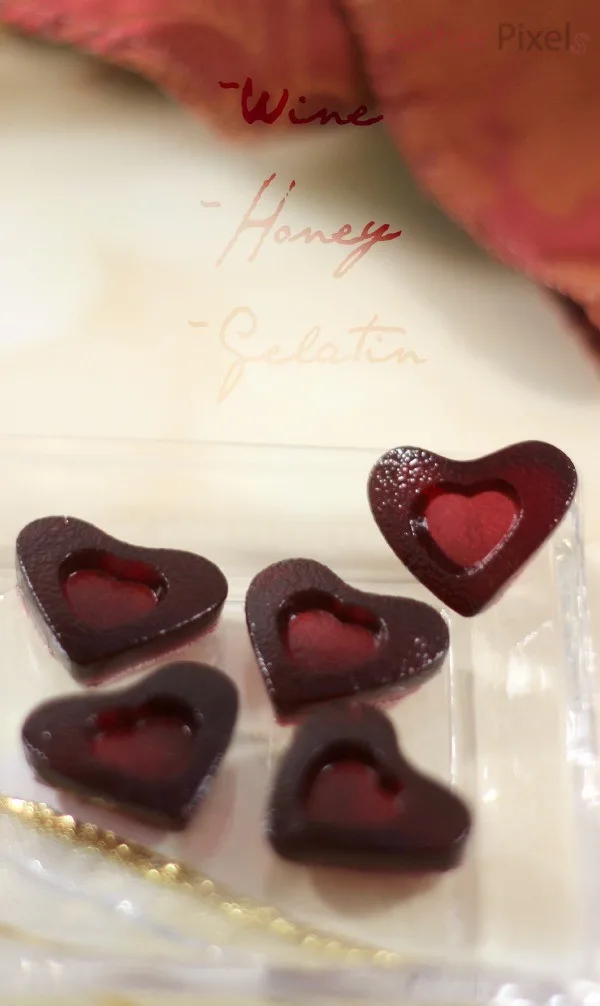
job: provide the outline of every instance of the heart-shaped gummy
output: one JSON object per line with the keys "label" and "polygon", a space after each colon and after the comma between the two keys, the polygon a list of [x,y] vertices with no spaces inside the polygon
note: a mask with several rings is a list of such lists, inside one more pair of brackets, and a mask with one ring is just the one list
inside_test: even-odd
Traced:
{"label": "heart-shaped gummy", "polygon": [[362,592],[349,586],[327,567],[313,560],[291,559],[276,563],[260,572],[251,583],[246,596],[246,615],[249,632],[262,674],[276,711],[283,717],[292,715],[308,705],[365,692],[376,693],[389,689],[401,693],[423,682],[441,666],[449,645],[448,629],[442,617],[430,606],[414,600]]}
{"label": "heart-shaped gummy", "polygon": [[392,723],[381,711],[357,702],[335,704],[308,717],[299,728],[293,742],[281,761],[271,796],[267,820],[267,837],[281,857],[307,864],[371,870],[443,871],[459,864],[471,825],[471,816],[463,801],[442,785],[418,772],[400,753]]}
{"label": "heart-shaped gummy", "polygon": [[213,627],[219,616],[227,595],[227,581],[219,568],[207,559],[188,552],[140,547],[119,541],[90,524],[71,517],[48,517],[33,521],[20,532],[17,541],[17,575],[26,602],[36,617],[52,648],[78,680],[92,683],[105,675],[184,643]]}
{"label": "heart-shaped gummy", "polygon": [[483,610],[540,547],[563,518],[574,497],[578,480],[574,465],[565,454],[550,444],[531,441],[514,445],[482,458],[468,461],[454,461],[414,447],[397,448],[386,453],[372,469],[369,485],[371,511],[387,543],[412,573],[441,600],[462,615],[471,616]]}
{"label": "heart-shaped gummy", "polygon": [[236,687],[228,677],[215,668],[190,662],[182,662],[164,666],[129,689],[54,699],[38,707],[28,717],[21,731],[27,759],[39,778],[53,787],[70,791],[86,799],[107,804],[158,827],[175,830],[184,828],[206,791],[229,744],[237,716],[238,696]]}

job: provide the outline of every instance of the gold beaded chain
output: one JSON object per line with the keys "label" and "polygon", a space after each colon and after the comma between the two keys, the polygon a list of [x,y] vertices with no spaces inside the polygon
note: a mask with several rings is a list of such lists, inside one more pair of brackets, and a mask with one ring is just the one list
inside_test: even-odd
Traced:
{"label": "gold beaded chain", "polygon": [[[340,963],[396,967],[407,962],[402,955],[372,946],[350,943],[342,937],[313,929],[288,919],[273,906],[264,905],[244,896],[238,896],[199,872],[180,862],[165,857],[139,844],[123,840],[113,832],[59,813],[45,804],[0,795],[0,813],[9,815],[37,830],[67,842],[80,849],[98,852],[112,861],[151,882],[168,884],[182,889],[209,907],[226,915],[231,922],[256,930],[298,946],[312,957],[334,959]],[[17,931],[6,927],[15,937]]]}

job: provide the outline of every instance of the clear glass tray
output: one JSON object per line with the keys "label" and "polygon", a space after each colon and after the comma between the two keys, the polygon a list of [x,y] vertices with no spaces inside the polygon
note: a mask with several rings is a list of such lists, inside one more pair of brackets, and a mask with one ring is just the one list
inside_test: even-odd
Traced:
{"label": "clear glass tray", "polygon": [[[263,837],[262,821],[274,765],[292,733],[276,724],[246,635],[243,606],[246,587],[253,574],[280,558],[303,556],[320,560],[360,589],[435,601],[391,554],[370,516],[365,483],[379,451],[172,443],[22,440],[0,441],[5,493],[0,520],[0,665],[4,700],[0,708],[0,789],[5,795],[0,816],[0,966],[13,1002],[83,993],[128,995],[127,1003],[186,1002],[189,994],[247,1004],[275,996],[284,1001],[407,1001],[464,1004],[498,997],[563,1002],[596,996],[600,918],[597,759],[594,682],[585,589],[579,500],[549,543],[489,611],[469,621],[445,610],[453,641],[442,672],[412,696],[389,708],[404,750],[417,765],[456,788],[472,805],[475,827],[463,866],[431,881],[308,869],[278,861]],[[32,706],[50,696],[79,690],[39,637],[15,589],[14,542],[20,527],[37,516],[65,513],[94,522],[116,537],[150,546],[180,547],[204,554],[222,566],[231,587],[219,630],[185,650],[185,657],[214,663],[236,679],[243,700],[236,735],[213,790],[187,832],[168,837],[36,783],[20,749],[20,724]]]}

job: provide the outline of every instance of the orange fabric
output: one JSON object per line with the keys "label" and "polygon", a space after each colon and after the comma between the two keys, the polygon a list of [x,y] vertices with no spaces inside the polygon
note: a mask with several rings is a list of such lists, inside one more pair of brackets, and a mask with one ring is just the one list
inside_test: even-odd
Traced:
{"label": "orange fabric", "polygon": [[[363,90],[360,64],[353,39],[332,0],[129,0],[0,0],[0,20],[21,30],[76,46],[143,75],[180,101],[192,107],[222,133],[249,139],[261,134],[260,126],[251,131],[240,116],[240,102],[218,82],[253,80],[257,96],[264,89],[276,96],[286,87],[292,95],[307,95],[310,99],[309,112],[325,105],[331,108],[356,108]],[[289,120],[283,116],[276,127],[290,126]]]}
{"label": "orange fabric", "polygon": [[[592,319],[600,325],[600,8],[593,0],[501,0],[497,3],[465,0],[451,6],[444,0],[421,0],[411,5],[391,0],[346,0],[363,41],[367,69],[392,134],[422,185],[486,247],[510,264],[586,306]],[[553,48],[528,48],[539,28],[561,34],[549,40]],[[500,48],[500,25],[517,26],[512,40],[506,27]]]}

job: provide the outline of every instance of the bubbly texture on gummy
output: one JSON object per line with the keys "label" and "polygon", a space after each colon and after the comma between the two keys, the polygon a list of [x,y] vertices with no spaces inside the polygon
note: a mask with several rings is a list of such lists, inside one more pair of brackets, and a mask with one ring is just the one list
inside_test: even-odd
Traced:
{"label": "bubbly texture on gummy", "polygon": [[471,617],[488,606],[548,538],[565,515],[576,493],[577,475],[573,463],[563,452],[548,443],[530,441],[517,444],[481,458],[467,461],[454,461],[420,448],[398,447],[382,456],[371,471],[368,493],[372,513],[387,543],[412,574],[439,599],[460,614]]}

